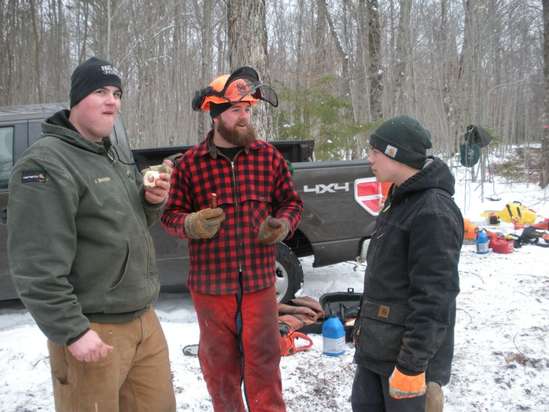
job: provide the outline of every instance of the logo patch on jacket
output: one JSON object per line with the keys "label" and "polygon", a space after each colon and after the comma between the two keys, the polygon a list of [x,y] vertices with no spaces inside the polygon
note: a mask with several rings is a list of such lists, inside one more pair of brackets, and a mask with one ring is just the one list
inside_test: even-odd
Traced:
{"label": "logo patch on jacket", "polygon": [[94,179],[94,181],[96,184],[109,182],[111,181],[111,177],[107,176],[108,177],[98,177]]}
{"label": "logo patch on jacket", "polygon": [[379,305],[377,316],[380,318],[387,319],[389,318],[390,311],[390,307],[385,305]]}
{"label": "logo patch on jacket", "polygon": [[47,173],[43,171],[39,171],[27,170],[28,171],[23,171],[21,175],[21,181],[23,184],[30,183],[46,183],[48,179]]}

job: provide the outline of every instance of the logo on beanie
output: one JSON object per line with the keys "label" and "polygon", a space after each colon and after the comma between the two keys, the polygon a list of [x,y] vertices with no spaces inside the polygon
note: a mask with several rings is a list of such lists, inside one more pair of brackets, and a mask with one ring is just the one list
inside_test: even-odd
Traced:
{"label": "logo on beanie", "polygon": [[397,154],[398,150],[397,148],[391,145],[387,145],[384,152],[385,154],[386,155],[392,158],[395,158]]}
{"label": "logo on beanie", "polygon": [[114,75],[118,77],[121,77],[121,75],[119,71],[117,69],[110,65],[103,65],[101,66],[100,66],[102,71],[104,75]]}

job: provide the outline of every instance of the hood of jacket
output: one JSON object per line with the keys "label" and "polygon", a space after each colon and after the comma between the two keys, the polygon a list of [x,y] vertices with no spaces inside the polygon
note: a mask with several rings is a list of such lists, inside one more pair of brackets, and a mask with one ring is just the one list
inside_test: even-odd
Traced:
{"label": "hood of jacket", "polygon": [[60,139],[65,142],[85,150],[100,154],[104,154],[107,153],[112,145],[108,136],[103,139],[101,143],[97,143],[83,137],[81,135],[69,120],[70,110],[62,110],[57,112],[42,123],[42,130],[45,135],[49,135]]}
{"label": "hood of jacket", "polygon": [[429,157],[426,162],[425,166],[416,174],[411,177],[399,186],[393,186],[391,190],[390,197],[392,203],[398,203],[413,193],[435,188],[443,190],[453,196],[455,192],[455,179],[447,165],[441,159],[434,157]]}

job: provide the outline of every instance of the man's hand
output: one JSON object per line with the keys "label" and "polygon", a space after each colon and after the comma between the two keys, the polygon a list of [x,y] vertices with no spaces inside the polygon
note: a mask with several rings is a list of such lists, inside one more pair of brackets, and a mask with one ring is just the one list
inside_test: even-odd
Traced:
{"label": "man's hand", "polygon": [[218,207],[216,208],[208,208],[189,214],[185,219],[185,232],[188,237],[194,239],[210,239],[216,234],[219,229],[221,224],[225,219],[225,215],[224,210]]}
{"label": "man's hand", "polygon": [[278,303],[278,310],[279,314],[300,314],[311,319],[315,320],[319,317],[316,312],[310,308],[302,306],[295,306],[286,304],[282,304]]}
{"label": "man's hand", "polygon": [[284,218],[276,218],[269,216],[262,223],[259,229],[258,238],[259,242],[263,244],[269,245],[274,244],[281,241],[286,238],[289,232],[290,226],[288,220]]}
{"label": "man's hand", "polygon": [[426,390],[425,373],[423,372],[417,375],[406,375],[395,367],[389,379],[389,393],[392,398],[397,399],[401,399],[412,398],[424,395]]}
{"label": "man's hand", "polygon": [[106,357],[113,349],[113,347],[104,343],[96,332],[90,329],[76,341],[69,345],[68,349],[73,356],[79,361],[84,362],[96,362]]}
{"label": "man's hand", "polygon": [[161,204],[167,200],[170,188],[170,181],[173,168],[173,164],[171,160],[165,159],[161,166],[156,167],[157,170],[151,167],[149,171],[145,172],[144,177],[144,184],[145,190],[144,195],[147,202],[151,204]]}

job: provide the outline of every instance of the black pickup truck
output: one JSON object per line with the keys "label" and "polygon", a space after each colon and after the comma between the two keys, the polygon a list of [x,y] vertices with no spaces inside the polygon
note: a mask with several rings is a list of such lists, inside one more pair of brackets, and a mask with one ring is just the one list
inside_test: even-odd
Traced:
{"label": "black pickup truck", "polygon": [[[290,299],[303,283],[303,272],[298,257],[314,255],[313,266],[317,267],[355,259],[363,254],[366,241],[371,235],[381,200],[381,188],[374,178],[366,161],[341,161],[319,162],[311,161],[313,154],[313,141],[271,141],[292,165],[294,170],[293,178],[297,189],[304,202],[304,208],[302,220],[294,236],[278,247],[276,270],[278,298],[283,301]],[[8,182],[12,166],[23,151],[40,137],[42,121],[65,106],[61,104],[35,105],[0,107],[0,300],[13,299],[17,297],[10,278],[6,247],[6,223],[9,218],[7,207],[9,193]],[[155,241],[162,285],[165,290],[181,288],[185,285],[188,266],[188,255],[185,241],[169,237],[158,224],[150,228]],[[160,164],[163,158],[187,150],[189,146],[131,150],[122,122],[118,120],[111,137],[125,152],[126,156],[133,156],[140,170],[152,164]]]}

